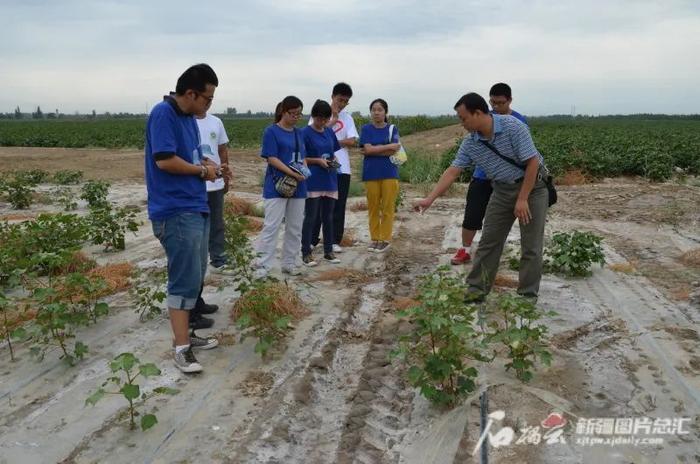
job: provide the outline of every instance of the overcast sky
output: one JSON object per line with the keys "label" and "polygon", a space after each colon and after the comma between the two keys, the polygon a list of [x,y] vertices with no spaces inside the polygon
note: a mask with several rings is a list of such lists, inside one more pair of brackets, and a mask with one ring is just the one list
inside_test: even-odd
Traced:
{"label": "overcast sky", "polygon": [[391,114],[449,114],[460,95],[472,90],[486,96],[493,82],[509,82],[514,92],[513,108],[527,115],[570,113],[574,104],[576,114],[699,113],[700,100],[700,0],[543,1],[509,0],[364,1],[340,0],[251,1],[71,0],[0,0],[0,112],[11,112],[18,105],[26,113],[40,105],[43,111],[145,112],[168,91],[174,89],[177,78],[191,63],[206,62],[214,68],[220,80],[212,110],[219,113],[228,108],[272,111],[277,101],[289,94],[298,95],[309,109],[316,98],[329,98],[332,85],[341,80],[351,84],[355,93],[349,109],[367,113],[369,101],[380,96],[388,101]]}

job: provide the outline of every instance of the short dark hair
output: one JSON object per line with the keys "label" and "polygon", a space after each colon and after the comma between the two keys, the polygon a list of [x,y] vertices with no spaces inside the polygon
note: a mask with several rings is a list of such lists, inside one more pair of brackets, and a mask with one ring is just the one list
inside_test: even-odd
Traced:
{"label": "short dark hair", "polygon": [[375,103],[378,103],[384,108],[385,112],[385,122],[388,122],[388,116],[387,118],[388,112],[388,106],[387,102],[383,99],[379,98],[377,98],[370,103],[369,108],[370,112]]}
{"label": "short dark hair", "polygon": [[473,92],[471,92],[462,96],[454,106],[455,111],[459,106],[464,105],[466,110],[473,114],[478,110],[482,111],[483,113],[488,114],[489,113],[489,109],[485,99],[478,94]]}
{"label": "short dark hair", "polygon": [[341,95],[351,98],[353,94],[351,87],[347,83],[341,82],[336,84],[333,88],[332,92],[332,96]]}
{"label": "short dark hair", "polygon": [[508,84],[504,83],[497,83],[492,86],[489,92],[489,96],[502,96],[508,99],[508,100],[512,100],[512,93],[511,88]]}
{"label": "short dark hair", "polygon": [[330,118],[332,115],[332,109],[329,103],[323,100],[318,99],[314,104],[311,110],[311,117]]}
{"label": "short dark hair", "polygon": [[282,101],[277,104],[275,111],[275,121],[276,123],[280,121],[283,113],[290,110],[298,108],[303,108],[303,104],[301,100],[295,96],[286,96]]}
{"label": "short dark hair", "polygon": [[189,90],[193,90],[199,92],[205,92],[207,83],[218,87],[218,77],[210,66],[204,63],[200,63],[192,66],[185,71],[179,78],[176,85],[176,95],[184,95]]}

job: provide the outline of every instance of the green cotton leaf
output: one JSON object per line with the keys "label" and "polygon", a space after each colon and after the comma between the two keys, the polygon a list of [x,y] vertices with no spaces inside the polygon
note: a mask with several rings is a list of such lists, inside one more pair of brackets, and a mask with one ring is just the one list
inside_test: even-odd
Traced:
{"label": "green cotton leaf", "polygon": [[271,347],[271,343],[262,337],[256,344],[254,348],[254,352],[258,353],[264,356]]}
{"label": "green cotton leaf", "polygon": [[411,366],[408,371],[407,375],[408,375],[409,382],[413,385],[415,385],[419,383],[423,375],[423,370],[416,366]]}
{"label": "green cotton leaf", "polygon": [[74,349],[74,354],[78,359],[82,359],[87,352],[88,354],[88,346],[83,343],[79,341],[76,341]]}
{"label": "green cotton leaf", "polygon": [[156,416],[152,414],[145,414],[141,419],[141,425],[142,431],[144,431],[150,428],[156,424],[158,423]]}
{"label": "green cotton leaf", "polygon": [[526,368],[526,363],[521,359],[515,358],[514,360],[513,358],[512,366],[517,370],[523,369]]}
{"label": "green cotton leaf", "polygon": [[120,390],[124,397],[130,400],[137,399],[140,395],[140,388],[138,384],[124,384]]}
{"label": "green cotton leaf", "polygon": [[275,320],[275,327],[279,329],[287,329],[292,319],[291,316],[285,316],[279,318]]}
{"label": "green cotton leaf", "polygon": [[246,314],[239,317],[237,321],[237,324],[240,329],[244,329],[249,327],[252,325],[252,321],[249,315]]}
{"label": "green cotton leaf", "polygon": [[109,305],[106,303],[103,302],[95,304],[94,308],[94,312],[96,316],[104,316],[108,314],[109,310]]}
{"label": "green cotton leaf", "polygon": [[11,333],[11,338],[14,339],[19,340],[23,340],[27,338],[28,334],[25,328],[21,327],[20,327],[16,329]]}
{"label": "green cotton leaf", "polygon": [[161,370],[156,367],[154,363],[147,363],[139,366],[139,372],[142,376],[146,377],[153,376],[157,376],[161,374]]}
{"label": "green cotton leaf", "polygon": [[180,390],[172,388],[166,387],[158,387],[153,390],[153,391],[158,394],[177,395],[180,391]]}
{"label": "green cotton leaf", "polygon": [[395,313],[396,317],[401,318],[405,318],[409,316],[410,315],[410,311],[407,309],[403,310],[402,310]]}
{"label": "green cotton leaf", "polygon": [[119,355],[110,363],[110,367],[113,372],[117,372],[119,370],[130,371],[133,367],[139,360],[131,353],[126,352]]}
{"label": "green cotton leaf", "polygon": [[100,388],[96,391],[85,400],[85,407],[89,404],[93,406],[100,400],[104,397],[106,393],[104,389]]}
{"label": "green cotton leaf", "polygon": [[549,366],[551,365],[552,357],[551,353],[544,351],[539,354],[540,360],[545,365]]}

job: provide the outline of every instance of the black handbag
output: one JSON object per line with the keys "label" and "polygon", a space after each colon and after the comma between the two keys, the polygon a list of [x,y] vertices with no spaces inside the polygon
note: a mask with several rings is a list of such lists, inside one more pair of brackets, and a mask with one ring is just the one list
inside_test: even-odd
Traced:
{"label": "black handbag", "polygon": [[[280,196],[284,198],[290,198],[294,196],[299,182],[296,178],[283,173],[275,182],[275,189]],[[298,161],[299,151],[299,143],[296,128],[293,131],[295,142],[295,161]]]}
{"label": "black handbag", "polygon": [[[553,178],[549,173],[547,169],[544,165],[540,165],[540,170],[544,169],[544,173],[538,173],[538,176],[542,179],[546,186],[548,191],[548,206],[551,207],[558,201],[558,195],[553,180]],[[502,155],[494,145],[489,142],[482,140],[479,141],[505,161],[519,168],[524,171],[526,170],[526,166],[522,165],[511,159]]]}

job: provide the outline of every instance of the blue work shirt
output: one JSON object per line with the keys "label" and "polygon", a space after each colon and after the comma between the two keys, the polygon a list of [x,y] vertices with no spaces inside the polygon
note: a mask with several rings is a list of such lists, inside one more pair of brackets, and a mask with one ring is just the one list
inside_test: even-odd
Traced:
{"label": "blue work shirt", "polygon": [[523,170],[505,161],[479,140],[487,141],[497,148],[501,155],[511,159],[517,163],[523,165],[533,156],[537,156],[541,165],[544,161],[535,146],[527,126],[515,117],[508,115],[491,114],[493,121],[493,135],[491,140],[486,140],[480,133],[476,132],[466,135],[451,166],[463,169],[475,164],[481,167],[489,179],[501,182],[513,182],[525,176]]}

